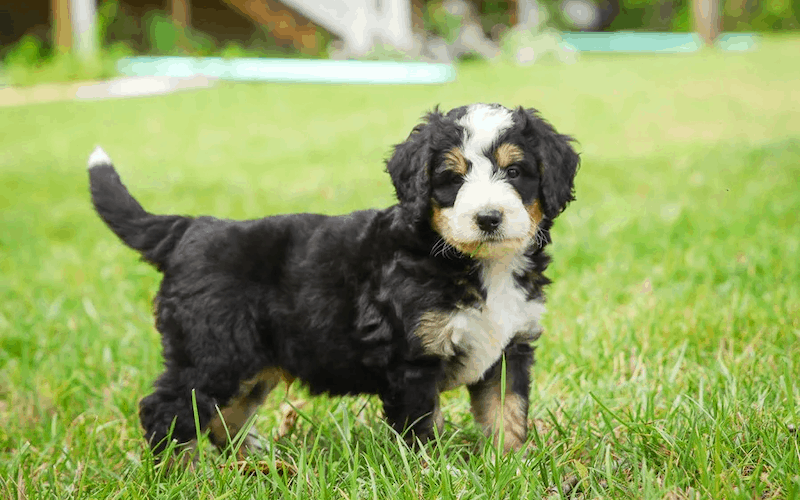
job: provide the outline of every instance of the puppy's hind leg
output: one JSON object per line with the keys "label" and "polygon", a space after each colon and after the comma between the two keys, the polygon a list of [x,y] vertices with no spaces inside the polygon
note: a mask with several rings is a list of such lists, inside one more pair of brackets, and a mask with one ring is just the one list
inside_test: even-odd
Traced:
{"label": "puppy's hind leg", "polygon": [[139,415],[145,436],[157,460],[161,460],[170,438],[180,446],[191,448],[197,437],[197,429],[195,419],[195,406],[200,430],[204,429],[214,416],[216,399],[193,382],[202,376],[197,369],[178,369],[173,367],[160,376],[155,384],[156,390],[139,402]]}
{"label": "puppy's hind leg", "polygon": [[237,455],[241,458],[263,452],[260,436],[251,428],[245,436],[240,435],[247,426],[248,420],[252,417],[271,391],[283,380],[291,383],[291,376],[279,368],[265,368],[254,377],[244,381],[240,384],[238,393],[223,407],[218,409],[209,426],[209,436],[212,443],[220,449],[236,448]]}

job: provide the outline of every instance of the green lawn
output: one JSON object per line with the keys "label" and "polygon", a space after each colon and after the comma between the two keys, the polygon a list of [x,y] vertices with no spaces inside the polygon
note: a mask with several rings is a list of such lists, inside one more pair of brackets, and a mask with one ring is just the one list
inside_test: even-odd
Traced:
{"label": "green lawn", "polygon": [[[212,89],[151,98],[42,104],[0,110],[0,498],[537,498],[574,493],[575,498],[800,498],[800,387],[800,38],[766,38],[758,52],[743,54],[708,52],[685,55],[588,55],[572,66],[545,64],[525,68],[477,63],[461,66],[457,83],[432,87],[269,85],[221,85]],[[280,457],[298,468],[290,479],[273,472],[253,476],[219,466],[227,462],[208,447],[197,470],[163,477],[146,450],[135,409],[160,369],[160,346],[149,311],[160,276],[120,243],[91,211],[84,163],[95,144],[102,144],[139,200],[152,211],[250,218],[290,211],[337,213],[392,204],[393,193],[382,163],[392,144],[402,141],[423,112],[438,104],[446,108],[478,101],[537,107],[561,131],[577,137],[583,161],[577,180],[577,198],[554,227],[548,310],[533,375],[530,454],[499,457],[478,437],[463,389],[445,398],[446,434],[422,455],[406,451],[381,421],[381,407],[373,397],[310,399],[293,434],[281,439],[264,460]],[[277,390],[260,413],[255,426],[268,436],[279,422],[285,391]],[[297,385],[287,395],[293,401],[308,397]]]}

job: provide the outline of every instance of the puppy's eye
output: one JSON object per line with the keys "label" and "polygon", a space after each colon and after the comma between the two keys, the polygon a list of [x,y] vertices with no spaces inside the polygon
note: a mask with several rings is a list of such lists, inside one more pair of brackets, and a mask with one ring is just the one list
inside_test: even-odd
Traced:
{"label": "puppy's eye", "polygon": [[506,175],[509,179],[513,179],[518,177],[521,175],[521,171],[519,167],[513,166],[509,166],[511,167],[506,168],[505,173],[506,171]]}
{"label": "puppy's eye", "polygon": [[440,181],[445,184],[453,184],[461,182],[463,179],[462,175],[452,170],[448,169],[441,173],[439,177]]}

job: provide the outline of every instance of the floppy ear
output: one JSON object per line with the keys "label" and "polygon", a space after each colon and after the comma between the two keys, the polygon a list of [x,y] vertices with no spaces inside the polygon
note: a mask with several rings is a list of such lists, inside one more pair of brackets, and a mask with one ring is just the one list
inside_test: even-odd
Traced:
{"label": "floppy ear", "polygon": [[415,223],[426,217],[430,204],[430,165],[433,155],[431,145],[431,122],[442,116],[437,109],[425,116],[425,121],[415,126],[406,141],[395,146],[393,154],[387,162],[387,169],[395,188],[396,194],[402,208],[409,218],[409,222]]}
{"label": "floppy ear", "polygon": [[578,169],[580,158],[570,144],[575,140],[567,135],[559,134],[550,124],[540,117],[538,111],[532,108],[528,109],[518,108],[515,118],[524,124],[523,135],[535,152],[541,177],[540,196],[541,200],[544,204],[545,215],[552,220],[562,212],[568,203],[574,200],[574,178]]}

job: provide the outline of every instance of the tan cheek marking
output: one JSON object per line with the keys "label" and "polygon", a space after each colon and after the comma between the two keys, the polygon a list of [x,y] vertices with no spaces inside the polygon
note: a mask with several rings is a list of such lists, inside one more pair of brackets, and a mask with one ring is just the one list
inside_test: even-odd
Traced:
{"label": "tan cheek marking", "polygon": [[467,162],[460,148],[455,147],[445,153],[444,156],[445,161],[448,168],[461,175],[466,175],[468,169],[467,166]]}
{"label": "tan cheek marking", "polygon": [[495,157],[499,168],[505,168],[515,163],[524,159],[524,153],[520,147],[511,143],[502,143],[495,151]]}
{"label": "tan cheek marking", "polygon": [[432,204],[431,225],[433,229],[447,241],[449,242],[449,237],[448,239],[449,232],[446,215],[443,213],[443,209],[432,199]]}
{"label": "tan cheek marking", "polygon": [[466,243],[459,242],[448,223],[448,216],[443,208],[438,205],[433,199],[432,201],[431,226],[444,240],[447,243],[463,253],[471,254],[478,246],[480,242]]}
{"label": "tan cheek marking", "polygon": [[526,206],[527,211],[531,222],[531,226],[530,233],[531,235],[535,234],[538,229],[539,225],[544,217],[539,200],[537,199],[530,205]]}

